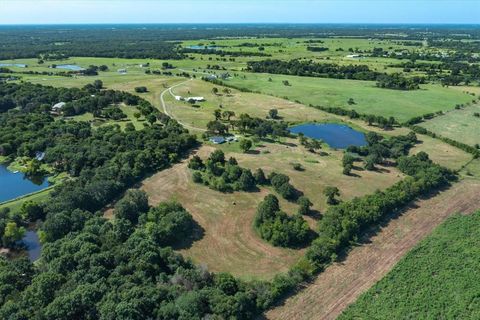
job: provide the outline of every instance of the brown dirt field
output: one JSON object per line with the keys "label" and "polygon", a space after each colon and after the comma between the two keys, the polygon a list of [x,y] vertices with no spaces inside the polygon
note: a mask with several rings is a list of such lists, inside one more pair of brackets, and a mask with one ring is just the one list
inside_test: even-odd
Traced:
{"label": "brown dirt field", "polygon": [[364,245],[352,249],[344,261],[334,264],[328,268],[296,295],[287,299],[284,304],[266,313],[266,318],[271,319],[335,319],[347,306],[355,301],[359,295],[368,289],[389,272],[402,257],[406,253],[450,215],[457,212],[471,213],[480,207],[478,196],[480,192],[480,181],[471,179],[465,179],[432,198],[418,201],[400,216],[392,220],[385,226]]}
{"label": "brown dirt field", "polygon": [[[295,263],[299,257],[303,255],[304,250],[296,250],[273,247],[258,237],[252,227],[256,206],[268,193],[267,189],[254,193],[237,192],[229,194],[223,194],[205,187],[194,184],[191,179],[191,174],[187,167],[188,159],[170,169],[157,173],[143,182],[141,188],[148,193],[151,205],[170,199],[176,199],[192,214],[195,220],[204,230],[203,238],[195,242],[188,248],[179,251],[184,255],[191,258],[197,263],[206,265],[210,271],[221,272],[230,272],[235,275],[247,279],[255,278],[262,279],[268,279],[280,272],[287,271],[291,265]],[[196,154],[205,159],[214,148],[204,145]]]}

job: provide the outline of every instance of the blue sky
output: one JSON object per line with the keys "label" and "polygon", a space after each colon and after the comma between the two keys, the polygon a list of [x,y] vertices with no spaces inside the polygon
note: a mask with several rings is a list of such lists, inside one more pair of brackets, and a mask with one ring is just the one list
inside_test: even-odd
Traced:
{"label": "blue sky", "polygon": [[322,23],[480,23],[480,0],[359,0],[209,0],[0,0],[0,24],[27,24],[102,23],[220,23],[263,22]]}

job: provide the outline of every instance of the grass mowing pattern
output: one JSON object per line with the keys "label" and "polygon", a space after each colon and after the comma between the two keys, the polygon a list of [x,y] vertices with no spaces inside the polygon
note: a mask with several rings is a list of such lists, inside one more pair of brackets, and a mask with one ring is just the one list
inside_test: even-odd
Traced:
{"label": "grass mowing pattern", "polygon": [[480,211],[470,216],[455,215],[450,218],[403,258],[388,275],[362,296],[338,318],[342,320],[355,319],[480,319],[480,272]]}

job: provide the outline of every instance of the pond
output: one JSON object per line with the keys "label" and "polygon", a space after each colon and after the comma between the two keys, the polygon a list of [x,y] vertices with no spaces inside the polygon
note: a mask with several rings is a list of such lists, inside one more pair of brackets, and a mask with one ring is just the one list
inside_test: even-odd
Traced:
{"label": "pond", "polygon": [[191,45],[186,47],[189,49],[200,50],[216,50],[220,48],[217,46],[205,46],[195,45]]}
{"label": "pond", "polygon": [[365,136],[363,133],[355,130],[346,125],[330,123],[322,124],[311,124],[304,124],[295,126],[290,128],[290,132],[295,134],[302,133],[307,137],[316,139],[320,139],[327,143],[330,147],[335,148],[344,149],[351,145],[358,146],[364,146],[367,144]]}
{"label": "pond", "polygon": [[54,68],[60,69],[64,69],[74,71],[80,71],[85,70],[85,69],[77,65],[70,64],[67,64],[63,65],[56,65],[56,67]]}
{"label": "pond", "polygon": [[27,66],[26,64],[10,63],[0,63],[0,67],[13,67],[26,68]]}
{"label": "pond", "polygon": [[23,173],[19,172],[15,173],[7,169],[5,165],[0,164],[0,203],[9,200],[34,192],[47,188],[50,184],[47,179],[43,177],[33,178],[27,178]]}
{"label": "pond", "polygon": [[35,261],[40,257],[42,246],[39,239],[37,232],[33,230],[28,230],[22,239],[22,241],[26,248],[30,261]]}

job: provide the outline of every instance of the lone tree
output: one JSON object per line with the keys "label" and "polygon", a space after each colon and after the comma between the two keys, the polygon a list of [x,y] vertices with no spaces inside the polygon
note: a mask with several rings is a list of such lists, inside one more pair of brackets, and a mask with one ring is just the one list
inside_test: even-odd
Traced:
{"label": "lone tree", "polygon": [[277,119],[278,117],[278,110],[274,108],[275,109],[270,109],[268,112],[268,114],[269,118],[273,119]]}
{"label": "lone tree", "polygon": [[222,112],[222,117],[228,121],[230,121],[231,117],[235,116],[235,113],[232,111],[226,110]]}
{"label": "lone tree", "polygon": [[252,145],[252,141],[248,139],[242,139],[240,142],[240,147],[244,153],[245,153],[251,149],[253,144]]}
{"label": "lone tree", "polygon": [[301,196],[297,201],[297,202],[299,205],[298,214],[302,215],[306,215],[310,213],[310,207],[313,205],[309,199],[305,196]]}
{"label": "lone tree", "polygon": [[337,204],[338,202],[338,200],[334,197],[340,195],[340,192],[338,188],[336,187],[331,186],[327,186],[324,190],[323,192],[324,194],[327,198],[327,204],[332,205]]}
{"label": "lone tree", "polygon": [[140,93],[144,93],[148,91],[146,87],[145,86],[141,86],[139,87],[135,87],[135,92]]}
{"label": "lone tree", "polygon": [[217,89],[219,88],[213,87],[211,91],[213,93],[211,94],[218,95],[219,90]]}
{"label": "lone tree", "polygon": [[214,116],[216,121],[220,120],[220,119],[222,115],[221,110],[217,109],[214,111]]}

